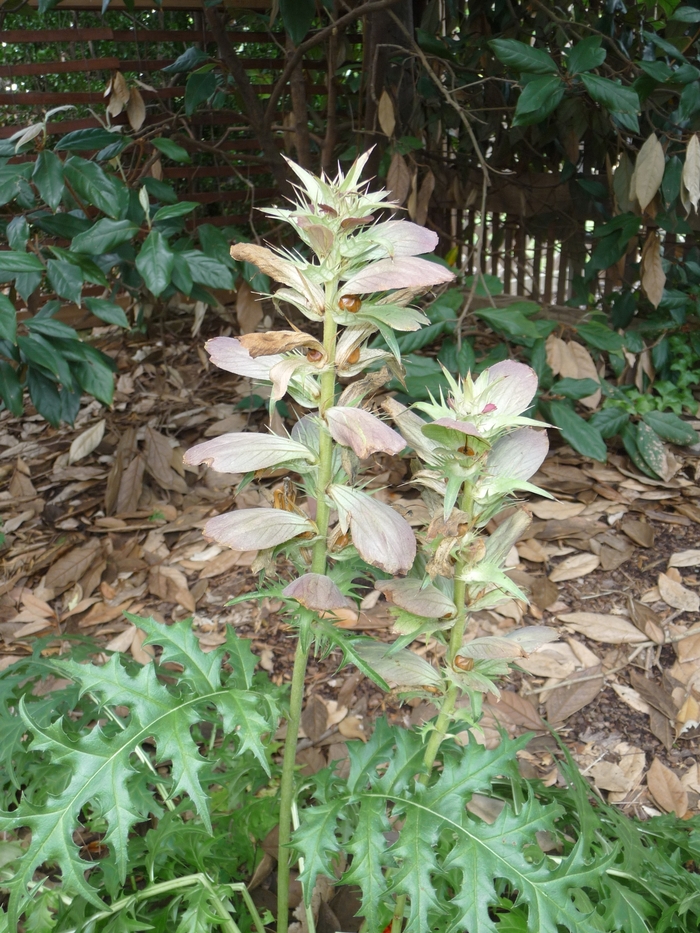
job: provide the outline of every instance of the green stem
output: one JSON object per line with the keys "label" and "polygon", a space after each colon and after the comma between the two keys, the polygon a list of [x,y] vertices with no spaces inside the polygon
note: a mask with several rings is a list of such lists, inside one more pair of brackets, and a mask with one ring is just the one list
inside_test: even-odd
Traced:
{"label": "green stem", "polygon": [[[290,858],[289,846],[292,828],[292,809],[295,793],[294,777],[297,739],[302,710],[309,643],[311,614],[307,613],[302,617],[296,648],[291,688],[290,705],[285,741],[280,792],[280,811],[278,865],[277,933],[287,933],[288,925]],[[316,524],[318,532],[312,551],[312,572],[323,574],[326,568],[328,546],[327,537],[330,514],[330,506],[326,498],[326,490],[332,479],[333,453],[333,441],[328,431],[321,426],[319,441],[319,462],[316,489]],[[327,357],[326,371],[321,374],[321,396],[319,410],[321,416],[335,402],[335,358],[337,327],[331,314],[337,290],[337,279],[327,283],[325,291],[326,307],[323,344]]]}
{"label": "green stem", "polygon": [[405,894],[397,896],[391,926],[391,933],[401,933],[407,897]]}
{"label": "green stem", "polygon": [[[121,911],[143,900],[164,895],[182,888],[200,885],[206,890],[220,921],[219,926],[227,933],[240,933],[240,930],[216,891],[210,879],[203,873],[197,873],[152,885],[131,895],[126,896],[114,902],[109,908],[90,917],[78,927],[73,928],[64,933],[80,933],[88,924],[92,927],[101,920],[108,919]],[[257,933],[265,933],[264,927],[253,902],[243,883],[233,883],[225,886],[241,893],[250,912]]]}
{"label": "green stem", "polygon": [[[332,479],[333,459],[333,439],[322,424],[319,439],[319,464],[316,488],[316,524],[318,531],[318,536],[313,547],[312,572],[321,574],[325,573],[327,556],[327,536],[330,513],[330,506],[326,497],[326,491]],[[332,407],[335,401],[336,382],[335,375],[335,353],[337,333],[337,324],[328,312],[324,322],[324,349],[327,356],[327,369],[321,375],[321,394],[319,413],[322,418],[328,408]],[[329,308],[335,299],[336,283],[332,282],[326,286],[326,307]]]}
{"label": "green stem", "polygon": [[[469,616],[466,604],[466,583],[461,577],[466,567],[466,561],[461,556],[456,562],[455,568],[453,600],[458,610],[451,630],[448,650],[446,656],[446,663],[452,666],[459,650],[462,646],[465,630]],[[437,753],[446,735],[456,704],[459,692],[457,686],[453,685],[447,691],[434,729],[427,744],[424,757],[425,774],[420,778],[423,783],[428,782]],[[461,510],[469,514],[472,502],[470,485],[465,482],[460,505]]]}
{"label": "green stem", "polygon": [[457,686],[451,686],[446,693],[438,719],[427,743],[423,760],[425,771],[420,780],[422,784],[427,784],[432,771],[437,753],[447,733],[458,695]]}
{"label": "green stem", "polygon": [[306,613],[301,626],[296,647],[291,687],[290,704],[284,748],[280,792],[280,810],[277,893],[277,933],[286,933],[288,926],[290,867],[291,815],[295,792],[295,782],[294,778],[297,740],[302,711],[308,650],[309,613]]}
{"label": "green stem", "polygon": [[[446,736],[458,698],[458,688],[454,684],[448,690],[444,698],[437,721],[426,746],[423,760],[424,772],[419,779],[422,784],[427,785],[441,744]],[[468,616],[465,603],[466,591],[466,583],[459,578],[464,570],[466,562],[460,558],[456,563],[454,585],[454,602],[458,610],[451,632],[446,660],[451,666],[462,643]],[[400,933],[405,910],[406,896],[401,894],[396,901],[392,922],[391,933]],[[467,511],[470,501],[470,492],[464,487],[461,505],[462,511]]]}

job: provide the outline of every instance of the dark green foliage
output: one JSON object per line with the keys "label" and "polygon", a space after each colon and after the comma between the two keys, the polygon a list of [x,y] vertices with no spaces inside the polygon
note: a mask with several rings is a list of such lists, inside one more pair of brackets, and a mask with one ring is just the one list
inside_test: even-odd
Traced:
{"label": "dark green foliage", "polygon": [[[381,930],[391,918],[396,895],[409,897],[406,930],[468,930],[472,933],[509,931],[599,933],[626,931],[695,930],[700,916],[700,877],[682,866],[698,856],[698,829],[665,816],[643,824],[626,818],[600,801],[592,802],[589,787],[569,759],[560,765],[571,786],[547,788],[523,780],[518,773],[515,755],[528,739],[503,740],[497,749],[488,750],[472,742],[464,750],[447,741],[442,744],[440,769],[434,770],[426,785],[421,781],[423,741],[417,734],[390,728],[380,720],[369,743],[349,745],[351,768],[347,782],[327,773],[318,776],[316,790],[317,806],[305,810],[293,843],[306,860],[302,881],[309,892],[319,872],[332,876],[335,857],[344,851],[353,857],[341,882],[360,885],[369,930]],[[491,822],[470,813],[467,807],[474,794],[490,801]],[[545,855],[537,839],[549,839],[553,854]]]}
{"label": "dark green foliage", "polygon": [[[63,153],[93,149],[115,139],[114,134],[102,129],[75,131],[61,138],[54,151],[43,149],[34,160],[16,165],[0,158],[0,203],[22,202],[28,182],[38,196],[28,214],[16,217],[6,226],[10,250],[0,253],[0,278],[26,301],[34,292],[53,292],[61,299],[84,306],[106,323],[126,327],[130,324],[123,310],[113,299],[118,293],[168,295],[176,288],[187,295],[213,302],[211,296],[200,287],[233,289],[232,263],[219,246],[211,236],[200,238],[202,249],[188,249],[180,254],[184,262],[175,262],[174,244],[183,231],[186,217],[199,207],[196,202],[171,203],[175,196],[168,184],[148,178],[140,196],[126,186],[120,174],[99,163],[102,152],[93,161],[72,154],[62,159]],[[92,348],[78,333],[53,319],[61,303],[48,301],[34,318],[25,319],[17,332],[15,305],[9,293],[0,297],[0,355],[0,401],[16,415],[21,414],[23,389],[27,389],[37,410],[54,425],[75,418],[76,406],[61,404],[62,395],[85,391],[107,405],[113,400],[113,361]],[[187,162],[187,152],[169,139],[158,139],[153,143],[169,158]],[[70,240],[69,249],[57,246],[41,247],[41,233]],[[86,285],[101,285],[106,291],[103,298],[82,297]],[[27,248],[28,237],[39,233],[39,250]],[[119,138],[128,145],[129,136]],[[144,203],[152,217],[146,217]]]}
{"label": "dark green foliage", "polygon": [[[188,838],[201,840],[205,850],[217,846],[212,834],[213,819],[220,821],[229,808],[238,806],[245,786],[265,780],[269,772],[266,739],[277,725],[277,705],[271,692],[259,693],[253,686],[252,674],[255,663],[248,644],[231,636],[225,647],[204,655],[188,623],[162,626],[150,619],[131,617],[148,634],[148,642],[162,646],[160,661],[183,666],[174,683],[171,670],[165,683],[155,665],[125,667],[118,654],[102,667],[73,660],[34,664],[33,671],[58,673],[73,680],[77,686],[61,693],[59,704],[51,695],[39,701],[30,694],[34,683],[22,668],[11,669],[0,677],[4,706],[0,721],[4,755],[2,760],[9,804],[13,787],[32,779],[18,807],[2,812],[0,824],[5,831],[28,826],[32,831],[31,843],[18,862],[10,883],[9,921],[14,924],[27,902],[36,868],[53,863],[61,870],[61,891],[98,908],[104,906],[95,871],[85,880],[86,864],[73,837],[81,818],[104,833],[102,842],[110,852],[99,864],[102,883],[114,897],[123,885],[142,844],[146,865],[150,858],[166,863],[168,848],[162,840],[170,833],[173,852],[186,852]],[[220,753],[202,754],[200,733],[202,722],[227,737]],[[210,797],[211,786],[227,786],[223,775],[229,764],[234,768],[234,782],[225,795],[225,804],[212,816]],[[133,835],[134,827],[152,816],[160,818],[155,831],[161,843]],[[189,871],[209,868],[208,861],[182,854],[181,862]],[[197,810],[199,820],[185,824],[175,814],[188,808]],[[242,851],[254,856],[245,837],[236,844],[237,865]],[[153,765],[169,761],[168,777],[160,777]],[[81,718],[55,717],[80,708]],[[163,803],[169,804],[172,812],[164,816]],[[106,717],[102,726],[95,723],[96,716]],[[176,800],[188,801],[172,807]]]}

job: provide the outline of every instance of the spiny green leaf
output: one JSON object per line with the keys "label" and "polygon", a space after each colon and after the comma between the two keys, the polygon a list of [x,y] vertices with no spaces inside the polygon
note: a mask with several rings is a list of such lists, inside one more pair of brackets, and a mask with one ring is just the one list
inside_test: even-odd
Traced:
{"label": "spiny green leaf", "polygon": [[387,851],[388,846],[385,834],[392,829],[386,813],[386,802],[380,795],[372,801],[367,801],[361,809],[351,839],[346,848],[352,859],[351,867],[342,880],[344,884],[358,884],[362,892],[362,913],[366,920],[369,930],[381,930],[384,920],[380,920],[381,908],[386,901],[388,887],[383,868],[393,861]]}
{"label": "spiny green leaf", "polygon": [[[557,803],[542,803],[533,794],[516,806],[505,799],[500,815],[491,825],[469,814],[465,806],[476,791],[493,796],[492,784],[497,778],[509,775],[519,782],[514,769],[515,755],[528,738],[502,742],[497,750],[489,750],[472,743],[465,750],[443,742],[443,768],[427,787],[414,777],[422,769],[414,757],[420,737],[389,728],[380,722],[373,738],[365,745],[350,743],[351,773],[347,782],[324,794],[328,801],[316,816],[313,809],[302,814],[302,827],[293,842],[306,858],[307,849],[315,861],[315,871],[332,871],[332,855],[341,838],[349,838],[354,861],[343,881],[353,882],[363,888],[363,910],[374,917],[368,928],[378,930],[393,905],[391,894],[408,895],[407,931],[438,929],[476,933],[499,933],[489,908],[499,908],[501,885],[504,880],[528,912],[527,930],[531,933],[558,933],[558,927],[589,933],[597,930],[586,907],[578,907],[573,892],[588,888],[599,892],[601,874],[617,859],[616,847],[595,851],[585,835],[558,865],[545,857],[537,843],[537,832],[544,831],[556,835],[565,810]],[[387,848],[385,837],[389,812],[400,837],[393,846]],[[445,878],[454,892],[445,898]],[[330,825],[334,812],[337,820],[335,830]],[[391,766],[396,753],[401,764]]]}
{"label": "spiny green leaf", "polygon": [[340,812],[347,802],[341,795],[335,799],[316,807],[310,809],[304,813],[303,823],[294,835],[294,845],[303,852],[305,864],[300,878],[309,901],[318,874],[333,875],[332,865],[334,857],[340,853],[341,846],[335,832]]}
{"label": "spiny green leaf", "polygon": [[419,806],[401,806],[407,802],[398,797],[394,802],[406,816],[398,838],[390,851],[399,866],[391,881],[391,892],[406,895],[410,898],[407,921],[404,930],[408,933],[418,933],[433,928],[429,916],[441,913],[441,903],[433,884],[433,877],[440,872],[436,851],[438,836],[442,826],[431,811]]}
{"label": "spiny green leaf", "polygon": [[104,667],[72,661],[56,662],[56,668],[79,684],[81,694],[90,693],[102,707],[128,707],[130,717],[120,721],[121,731],[97,727],[73,739],[66,732],[61,721],[43,727],[23,703],[20,708],[25,730],[33,735],[29,751],[48,753],[53,767],[59,766],[67,776],[64,790],[37,805],[27,793],[15,811],[0,813],[0,829],[31,828],[31,842],[11,883],[10,918],[14,924],[29,894],[34,871],[40,864],[56,862],[61,871],[64,891],[79,894],[95,905],[101,905],[94,888],[84,878],[86,866],[73,839],[82,807],[89,806],[107,822],[105,841],[122,882],[127,870],[127,838],[134,824],[161,810],[150,789],[154,776],[143,767],[133,765],[134,755],[147,740],[156,745],[156,761],[169,761],[173,796],[186,793],[210,830],[208,794],[202,780],[210,773],[210,764],[203,758],[191,733],[192,726],[203,720],[221,722],[226,733],[236,736],[238,755],[250,751],[268,769],[262,738],[274,731],[277,718],[273,702],[248,689],[232,689],[221,685],[221,651],[205,654],[184,624],[169,627],[134,617],[154,642],[164,646],[163,659],[178,659],[185,669],[177,686],[171,689],[159,680],[155,664],[143,666],[131,677],[116,653]]}

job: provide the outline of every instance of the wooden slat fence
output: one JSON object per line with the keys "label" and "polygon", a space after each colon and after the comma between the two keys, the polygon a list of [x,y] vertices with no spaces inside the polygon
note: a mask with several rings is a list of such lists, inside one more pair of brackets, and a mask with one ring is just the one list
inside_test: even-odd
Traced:
{"label": "wooden slat fence", "polygon": [[[61,19],[58,29],[43,29],[37,16],[38,29],[26,28],[26,11],[23,22],[11,13],[4,15],[2,37],[4,53],[0,71],[0,139],[7,139],[20,128],[38,121],[48,109],[68,105],[73,108],[56,115],[46,126],[53,139],[69,132],[100,126],[105,116],[105,89],[115,71],[120,71],[130,87],[138,87],[146,106],[146,119],[139,134],[147,145],[138,152],[143,162],[152,152],[147,140],[158,135],[171,135],[190,153],[193,165],[176,165],[163,159],[163,177],[175,183],[180,196],[203,205],[197,219],[219,225],[248,223],[253,208],[275,197],[273,178],[244,116],[235,109],[235,96],[228,96],[224,110],[200,107],[188,117],[183,112],[186,76],[162,71],[193,43],[215,59],[218,48],[203,16],[203,0],[161,0],[157,10],[151,0],[135,0],[134,14],[126,15],[123,0],[112,0],[104,16],[101,11],[102,0],[65,0],[51,13]],[[285,67],[285,34],[264,30],[271,0],[226,0],[226,9],[234,12],[227,34],[249,75],[254,89],[264,100],[274,81]],[[302,63],[305,92],[323,110],[326,88],[326,62],[313,57]],[[350,50],[348,67],[361,67],[361,35],[346,35]],[[292,110],[288,88],[280,102],[280,117]],[[285,149],[285,128],[281,125],[275,129],[280,149]],[[125,112],[111,120],[111,125],[129,127]],[[30,0],[29,7],[36,7],[38,0]],[[130,149],[123,158],[132,158]]]}
{"label": "wooden slat fence", "polygon": [[[175,184],[181,197],[201,203],[197,219],[221,226],[248,224],[254,208],[275,199],[276,191],[269,168],[243,114],[235,109],[235,98],[230,95],[221,109],[199,108],[187,118],[183,111],[186,75],[162,71],[193,43],[214,58],[218,51],[203,14],[203,0],[161,0],[157,12],[151,0],[134,0],[134,15],[126,15],[123,0],[112,0],[105,15],[101,14],[102,0],[64,0],[51,14],[60,18],[58,28],[29,28],[12,13],[4,14],[2,37],[5,52],[0,74],[0,139],[7,139],[19,128],[39,120],[49,108],[70,105],[75,108],[56,115],[46,126],[52,139],[69,132],[98,126],[105,113],[104,89],[115,71],[121,71],[130,87],[138,86],[147,107],[141,135],[146,143],[132,159],[131,171],[138,176],[139,158],[143,163],[152,152],[147,140],[157,135],[172,135],[190,153],[192,165],[163,162],[162,177]],[[578,215],[565,186],[556,176],[498,177],[487,200],[487,214],[480,254],[481,270],[503,280],[505,296],[522,295],[550,305],[564,305],[572,295],[571,282],[582,270],[590,240],[591,220]],[[271,0],[225,0],[226,9],[235,12],[227,32],[263,101],[272,85],[261,83],[262,76],[278,77],[285,64],[285,36],[264,29]],[[460,249],[458,260],[468,273],[474,273],[482,224],[476,207],[455,208],[454,200],[440,204],[439,185],[433,198],[443,217],[450,217],[451,229],[440,232]],[[302,63],[306,96],[315,100],[322,121],[326,94],[326,61],[314,57]],[[362,38],[357,26],[353,35],[346,35],[349,52],[343,68],[361,68]],[[280,118],[292,110],[289,87],[280,102]],[[600,276],[599,289],[606,292],[616,283],[610,274]],[[275,129],[280,149],[286,146],[283,119]],[[111,121],[114,126],[127,126],[124,112]],[[474,190],[481,188],[479,176],[467,180]],[[667,248],[683,248],[681,244],[667,242]],[[7,61],[16,46],[15,61]],[[29,7],[36,7],[38,0],[29,0]]]}

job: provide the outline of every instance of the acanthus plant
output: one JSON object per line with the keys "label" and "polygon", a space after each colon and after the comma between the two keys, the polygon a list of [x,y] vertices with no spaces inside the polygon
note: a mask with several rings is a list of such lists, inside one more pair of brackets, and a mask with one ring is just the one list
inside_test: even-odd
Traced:
{"label": "acanthus plant", "polygon": [[[303,413],[288,436],[260,433],[223,435],[190,449],[186,461],[252,477],[281,468],[290,474],[274,492],[273,508],[239,509],[208,520],[205,536],[237,550],[257,550],[268,581],[240,600],[277,594],[297,638],[279,790],[278,933],[288,930],[290,868],[298,852],[309,932],[313,933],[312,897],[319,872],[359,886],[367,933],[379,933],[391,922],[392,931],[497,931],[498,917],[510,912],[524,932],[555,933],[563,926],[585,933],[602,928],[591,914],[604,901],[605,870],[623,856],[583,826],[584,800],[577,804],[581,827],[578,840],[571,809],[541,799],[518,775],[515,757],[528,738],[502,742],[497,750],[458,746],[449,732],[478,728],[482,698],[517,660],[556,636],[554,630],[533,625],[503,637],[475,637],[467,629],[471,613],[524,595],[506,573],[507,556],[530,519],[513,494],[537,489],[528,482],[548,452],[544,425],[525,416],[538,384],[532,369],[508,360],[458,382],[446,373],[450,392],[410,410],[394,398],[372,401],[401,365],[394,332],[416,330],[428,319],[409,302],[428,289],[454,278],[447,267],[422,257],[438,244],[435,234],[403,219],[375,220],[373,215],[392,208],[385,192],[369,193],[359,180],[366,155],[335,180],[317,179],[294,164],[302,197],[296,206],[267,212],[291,224],[315,257],[249,244],[234,245],[232,257],[252,263],[281,284],[272,299],[292,305],[323,328],[322,340],[294,329],[208,341],[213,364],[270,386],[272,404],[288,393]],[[258,793],[265,773],[272,774],[278,705],[273,686],[254,676],[250,645],[230,632],[223,648],[204,656],[187,622],[165,627],[150,619],[130,617],[162,651],[159,661],[133,672],[117,656],[104,666],[57,660],[50,665],[104,713],[96,727],[86,720],[78,735],[70,717],[47,722],[20,695],[11,717],[20,763],[34,756],[51,763],[56,779],[48,785],[11,775],[0,830],[31,829],[31,839],[10,882],[9,923],[16,925],[31,893],[43,888],[35,870],[50,863],[62,870],[58,930],[124,929],[131,910],[148,923],[147,905],[170,894],[178,931],[192,929],[190,912],[177,914],[185,890],[201,912],[203,931],[215,926],[237,933],[228,898],[239,893],[258,932],[264,927],[238,874],[216,863],[179,877],[133,876],[135,825],[163,814],[185,835],[188,801],[204,831],[216,827],[217,788],[233,780],[237,800]],[[313,778],[313,806],[301,806],[298,829],[292,833],[292,811],[310,795],[294,773],[308,654],[313,646],[322,653],[336,648],[380,687],[434,702],[439,715],[418,731],[392,729],[380,720],[367,745],[349,745],[350,775],[343,781],[329,769]],[[409,520],[369,488],[366,460],[379,453],[396,455],[409,448],[424,506]],[[356,607],[360,593],[372,586],[391,604],[397,636],[392,645],[359,636],[334,624],[338,610]],[[99,833],[109,854],[88,876],[73,834],[82,824]],[[494,798],[501,810],[490,825],[469,813],[466,806],[476,792]],[[437,667],[409,649],[411,642],[433,636],[445,645],[444,661]],[[291,581],[274,572],[281,555],[298,571]],[[543,833],[564,855],[546,856],[537,842]],[[389,350],[367,348],[378,330]],[[200,723],[211,723],[210,741],[202,741]]]}
{"label": "acanthus plant", "polygon": [[[465,638],[470,613],[526,596],[505,572],[506,558],[531,519],[523,508],[514,508],[489,536],[485,526],[512,504],[513,493],[525,490],[547,495],[528,482],[546,456],[548,443],[543,423],[524,416],[538,388],[534,370],[516,361],[499,362],[476,377],[457,381],[447,373],[449,395],[416,406],[429,421],[389,397],[381,405],[397,429],[383,421],[370,399],[402,365],[394,331],[416,331],[429,320],[409,303],[432,287],[455,278],[446,266],[422,257],[436,249],[435,233],[403,219],[374,220],[377,213],[392,208],[385,191],[371,193],[359,180],[367,155],[334,181],[315,177],[291,162],[302,198],[290,209],[267,209],[269,215],[290,224],[314,256],[310,260],[295,252],[249,244],[233,245],[231,257],[252,263],[282,286],[271,296],[278,307],[285,301],[323,328],[322,340],[296,329],[209,340],[206,347],[215,366],[271,386],[271,406],[287,393],[306,412],[288,435],[228,433],[190,449],[185,458],[190,465],[207,464],[216,471],[249,474],[282,468],[298,475],[296,486],[276,491],[273,508],[244,508],[210,519],[204,530],[205,537],[234,549],[262,551],[257,567],[274,571],[276,557],[283,554],[301,574],[294,580],[259,591],[281,595],[297,638],[281,783],[278,882],[278,933],[286,933],[295,777],[295,756],[308,654],[314,643],[321,652],[333,646],[383,688],[408,696],[427,698],[440,709],[421,754],[423,777],[427,782],[440,746],[455,718],[477,725],[484,691],[499,694],[494,682],[519,658],[556,637],[554,631],[534,625],[505,637]],[[429,519],[417,532],[402,514],[367,490],[362,463],[377,453],[396,455],[409,447],[417,460],[412,479],[421,488]],[[372,585],[392,604],[398,637],[392,645],[355,636],[334,625],[334,611],[356,606],[358,588]],[[408,649],[409,643],[434,634],[446,644],[446,654],[440,670]],[[409,926],[428,919],[415,894],[408,894]],[[319,862],[307,852],[305,880],[313,885]],[[365,888],[363,905],[374,920],[382,913]],[[389,350],[369,349],[368,342],[379,330]],[[397,899],[396,924],[400,924],[406,897]],[[363,875],[356,862],[349,875],[356,881]],[[303,825],[295,843],[303,850]]]}

